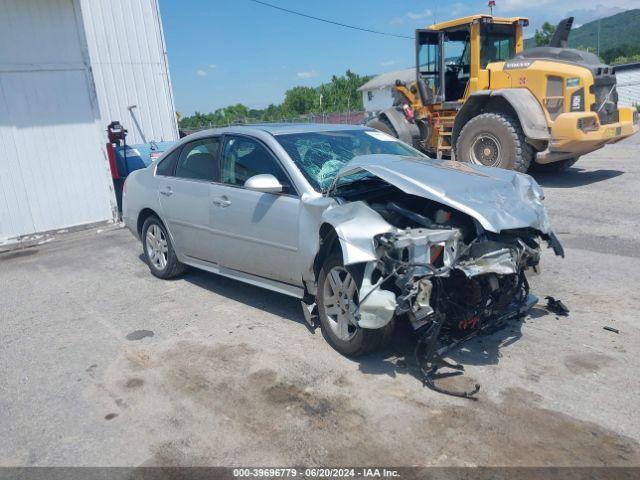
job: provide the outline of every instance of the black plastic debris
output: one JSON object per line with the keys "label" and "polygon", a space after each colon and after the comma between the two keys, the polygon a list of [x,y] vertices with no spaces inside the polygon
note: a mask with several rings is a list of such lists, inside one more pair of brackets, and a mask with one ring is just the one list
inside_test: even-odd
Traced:
{"label": "black plastic debris", "polygon": [[603,329],[614,333],[619,334],[619,330],[613,327],[608,326],[604,326]]}
{"label": "black plastic debris", "polygon": [[562,301],[555,298],[551,296],[546,296],[547,303],[546,308],[550,311],[558,315],[563,316],[568,316],[570,311],[566,305]]}

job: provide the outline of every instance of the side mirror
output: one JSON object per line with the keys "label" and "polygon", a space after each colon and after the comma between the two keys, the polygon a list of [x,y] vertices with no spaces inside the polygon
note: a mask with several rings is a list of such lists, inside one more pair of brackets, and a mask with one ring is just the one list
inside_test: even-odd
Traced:
{"label": "side mirror", "polygon": [[245,181],[244,186],[246,188],[257,191],[271,193],[278,193],[283,191],[283,185],[278,181],[276,177],[270,174],[260,174],[251,177]]}

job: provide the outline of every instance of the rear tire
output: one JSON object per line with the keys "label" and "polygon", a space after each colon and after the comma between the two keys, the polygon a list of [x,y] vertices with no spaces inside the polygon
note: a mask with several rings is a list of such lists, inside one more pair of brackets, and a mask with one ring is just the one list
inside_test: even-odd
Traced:
{"label": "rear tire", "polygon": [[533,148],[527,143],[519,122],[514,118],[508,115],[500,113],[485,113],[475,117],[465,124],[457,139],[455,155],[457,160],[476,164],[514,170],[520,172],[526,172],[531,164],[533,157]]}
{"label": "rear tire", "polygon": [[[385,339],[389,338],[389,330],[393,328],[393,320],[385,327],[378,329],[365,329],[356,325],[353,316],[348,314],[358,303],[357,292],[362,282],[363,268],[359,266],[343,267],[341,254],[333,253],[325,261],[319,274],[316,300],[322,333],[326,341],[337,351],[345,356],[354,357],[363,355],[381,347]],[[340,320],[345,318],[349,320],[341,335]],[[350,296],[348,291],[351,281],[355,282],[355,292]],[[344,308],[347,312],[345,316],[340,306],[351,305],[351,310]],[[333,282],[327,278],[334,275],[339,277],[339,281],[333,280]],[[337,297],[344,298],[343,293],[347,298],[339,303]],[[334,292],[335,285],[338,285],[338,292]]]}
{"label": "rear tire", "polygon": [[386,120],[378,117],[367,123],[367,126],[371,127],[396,138],[400,138],[399,137],[393,126]]}
{"label": "rear tire", "polygon": [[186,270],[187,266],[178,261],[171,239],[165,227],[158,217],[152,215],[145,220],[142,229],[142,240],[145,260],[152,274],[157,277],[163,279],[169,279],[177,276],[181,274]]}
{"label": "rear tire", "polygon": [[571,167],[579,160],[579,156],[574,158],[572,158],[546,164],[538,164],[536,163],[532,164],[531,169],[533,172],[546,173],[559,173],[567,171]]}

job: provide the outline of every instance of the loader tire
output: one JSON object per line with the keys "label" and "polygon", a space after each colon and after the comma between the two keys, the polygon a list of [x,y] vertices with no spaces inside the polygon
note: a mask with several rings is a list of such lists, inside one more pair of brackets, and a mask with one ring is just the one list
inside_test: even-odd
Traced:
{"label": "loader tire", "polygon": [[560,173],[566,171],[578,161],[579,157],[571,158],[547,164],[541,164],[535,163],[531,165],[531,171],[539,173]]}
{"label": "loader tire", "polygon": [[384,119],[376,118],[367,123],[367,126],[378,130],[391,136],[395,138],[399,138],[398,134],[390,123]]}
{"label": "loader tire", "polygon": [[527,143],[523,132],[518,120],[508,115],[500,113],[485,113],[475,117],[465,124],[457,139],[455,153],[457,160],[470,163],[513,170],[524,173],[529,169],[534,155],[533,148]]}

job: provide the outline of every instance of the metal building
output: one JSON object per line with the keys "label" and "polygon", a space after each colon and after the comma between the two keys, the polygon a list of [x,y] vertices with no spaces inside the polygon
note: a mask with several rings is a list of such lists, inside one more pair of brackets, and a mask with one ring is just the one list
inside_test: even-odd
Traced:
{"label": "metal building", "polygon": [[157,0],[0,0],[0,245],[15,242],[38,233],[113,220],[116,214],[115,198],[105,148],[107,123],[118,119],[129,131],[129,142],[133,144],[154,140],[176,140],[178,135],[163,34]]}
{"label": "metal building", "polygon": [[362,93],[365,110],[369,116],[375,115],[379,112],[393,106],[393,94],[396,81],[399,80],[408,84],[415,81],[416,75],[415,67],[403,70],[384,73],[373,78],[357,89]]}
{"label": "metal building", "polygon": [[636,106],[640,105],[640,63],[633,63],[629,64],[619,65],[615,67],[615,71],[617,83],[617,90],[619,98],[619,104],[629,106]]}

